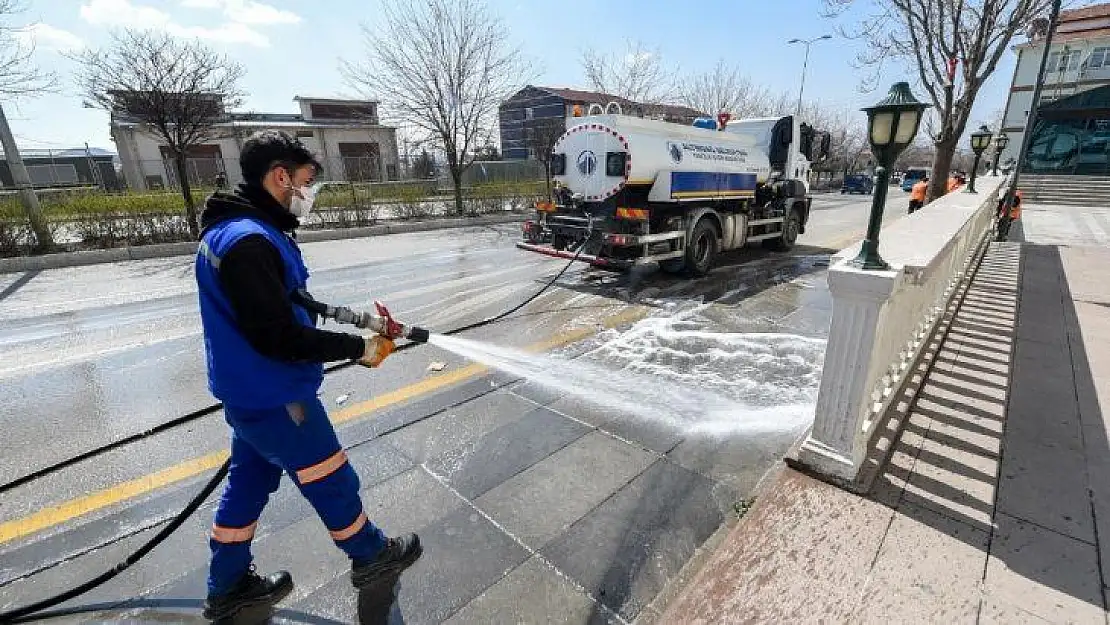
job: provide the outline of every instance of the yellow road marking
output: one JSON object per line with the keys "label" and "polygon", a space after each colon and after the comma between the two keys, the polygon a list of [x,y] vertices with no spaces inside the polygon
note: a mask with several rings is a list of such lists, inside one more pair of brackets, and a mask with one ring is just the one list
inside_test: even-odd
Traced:
{"label": "yellow road marking", "polygon": [[146,493],[166,485],[184,480],[219,466],[226,460],[229,454],[228,450],[223,450],[184,462],[161,471],[132,480],[53,506],[41,509],[33,514],[22,518],[0,524],[0,544],[41,530],[65,521]]}
{"label": "yellow road marking", "polygon": [[[100,490],[94,493],[41,509],[25,517],[0,523],[0,544],[32,534],[84,515],[193,477],[220,466],[229,456],[229,451],[225,449],[183,462],[163,470]],[[331,415],[333,423],[343,423],[475,377],[487,371],[484,365],[471,364],[447,373],[430,377],[408,386],[381,395],[373,399],[352,405]],[[596,334],[597,327],[580,327],[561,333],[550,339],[525,347],[527,351],[540,352],[571,344]],[[646,309],[632,308],[604,319],[599,325],[607,329],[634,322],[646,316]]]}

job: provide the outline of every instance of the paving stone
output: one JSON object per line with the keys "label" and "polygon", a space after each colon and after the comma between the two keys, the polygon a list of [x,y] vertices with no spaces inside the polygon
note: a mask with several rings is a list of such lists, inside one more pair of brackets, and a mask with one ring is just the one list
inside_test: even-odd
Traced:
{"label": "paving stone", "polygon": [[928,416],[932,416],[939,412],[954,418],[969,416],[995,421],[1001,426],[1005,416],[1005,406],[995,401],[980,400],[964,397],[956,393],[942,389],[937,389],[926,387],[919,392],[915,409]]}
{"label": "paving stone", "polygon": [[542,385],[532,381],[526,381],[511,387],[510,392],[524,398],[534,402],[539,405],[546,406],[560,399],[564,396],[562,392]]}
{"label": "paving stone", "polygon": [[388,439],[377,438],[347,449],[348,460],[359,476],[362,489],[377,484],[412,468],[414,464],[398,449],[390,443]]}
{"label": "paving stone", "polygon": [[1047,446],[1036,440],[1014,439],[1007,442],[1005,458],[1001,468],[998,490],[998,510],[1086,542],[1095,543],[1094,523],[1091,513],[1091,500],[1085,475],[1086,467],[1083,456],[1075,452],[1066,452]]}
{"label": "paving stone", "polygon": [[602,602],[628,620],[634,619],[723,521],[724,517],[714,496],[712,483],[702,476],[661,459],[608,500],[576,523],[561,537],[543,549],[544,556]]}
{"label": "paving stone", "polygon": [[364,489],[361,494],[367,517],[389,535],[418,530],[466,506],[465,502],[422,468],[418,467],[369,489]]}
{"label": "paving stone", "polygon": [[604,625],[612,622],[606,611],[538,557],[534,556],[522,564],[453,615],[445,623],[451,625],[467,625],[477,623],[499,623],[558,624],[575,623]]}
{"label": "paving stone", "polygon": [[888,507],[793,471],[785,470],[715,552],[693,583],[669,606],[660,623],[723,623],[741,620],[751,623],[849,623],[884,535],[896,512]]}
{"label": "paving stone", "polygon": [[900,505],[877,557],[854,621],[869,623],[894,623],[911,614],[916,622],[970,623],[976,620],[980,602],[979,584],[987,556],[988,532],[942,515],[926,508],[907,503]]}
{"label": "paving stone", "polygon": [[[405,625],[439,623],[494,584],[527,559],[528,555],[524,549],[469,506],[455,512],[420,532],[425,555],[402,577],[398,601]],[[354,604],[348,579],[338,578],[291,607],[298,610],[346,622],[353,622]]]}
{"label": "paving stone", "polygon": [[870,499],[892,508],[897,506],[901,499],[909,478],[912,474],[913,469],[919,449],[906,443],[904,439],[907,432],[903,432],[903,439],[898,443],[883,469],[876,479],[868,495]]}
{"label": "paving stone", "polygon": [[985,581],[986,591],[1003,605],[1026,611],[1054,622],[1105,623],[1102,589],[1099,577],[1096,550],[1093,546],[1001,513],[997,517],[997,531],[992,541]]}
{"label": "paving stone", "polygon": [[549,404],[549,408],[604,430],[620,438],[634,442],[650,450],[660,453],[666,453],[675,447],[683,438],[682,434],[674,427],[637,415],[626,414],[599,407],[587,400],[577,397],[567,397]]}
{"label": "paving stone", "polygon": [[406,427],[389,436],[390,442],[413,460],[419,463],[465,444],[519,418],[535,409],[535,405],[521,398],[506,392],[498,392],[452,408]]}
{"label": "paving stone", "polygon": [[417,398],[410,402],[406,402],[357,418],[342,425],[340,435],[343,440],[352,441],[368,440],[399,429],[456,406],[471,402],[497,392],[498,388],[508,383],[495,375],[485,374],[435,393]]}
{"label": "paving stone", "polygon": [[666,457],[679,465],[730,485],[741,494],[751,493],[768,470],[780,461],[801,432],[785,432],[747,435],[706,436],[696,435],[688,437],[676,446]]}
{"label": "paving stone", "polygon": [[463,496],[469,499],[475,498],[584,435],[593,428],[542,407],[536,409],[480,438],[456,447],[427,462],[429,470],[442,477]]}
{"label": "paving stone", "polygon": [[1029,625],[1049,625],[1057,621],[1046,619],[989,595],[985,595],[982,599],[979,617],[977,621],[979,625],[1012,625],[1016,624]]}
{"label": "paving stone", "polygon": [[960,389],[965,396],[991,401],[1005,405],[1008,389],[1008,380],[1003,376],[987,376],[979,373],[965,372],[956,367],[947,370],[942,367],[936,367],[930,372],[929,381],[930,386],[940,386],[947,389]]}
{"label": "paving stone", "polygon": [[657,458],[653,454],[618,440],[602,432],[592,432],[482,495],[474,503],[514,536],[535,550],[541,548],[588,512],[646,469]]}

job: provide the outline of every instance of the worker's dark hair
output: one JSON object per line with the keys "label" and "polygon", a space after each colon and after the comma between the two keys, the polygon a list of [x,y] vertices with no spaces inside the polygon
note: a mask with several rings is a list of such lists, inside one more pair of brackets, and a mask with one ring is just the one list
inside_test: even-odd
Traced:
{"label": "worker's dark hair", "polygon": [[240,164],[244,180],[250,184],[259,184],[268,171],[277,165],[293,168],[305,165],[313,165],[318,173],[322,170],[322,167],[305,145],[298,139],[282,131],[264,130],[252,134],[243,144],[240,154]]}

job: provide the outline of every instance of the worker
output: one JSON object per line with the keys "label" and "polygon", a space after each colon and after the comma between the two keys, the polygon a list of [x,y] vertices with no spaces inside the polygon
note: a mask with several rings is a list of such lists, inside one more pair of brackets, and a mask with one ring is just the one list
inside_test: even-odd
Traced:
{"label": "worker", "polygon": [[960,180],[958,176],[953,174],[949,176],[947,184],[947,193],[951,193],[960,187]]}
{"label": "worker", "polygon": [[240,160],[243,182],[234,192],[216,192],[207,200],[201,216],[202,236],[195,264],[210,391],[224,403],[224,416],[231,428],[230,469],[210,534],[211,559],[204,616],[215,621],[228,618],[247,606],[271,607],[293,591],[292,576],[284,570],[264,577],[255,572],[250,546],[263,508],[285,472],[317,512],[335,543],[352,561],[351,580],[356,589],[394,587],[402,572],[419,558],[423,550],[415,533],[389,539],[366,516],[359,494],[360,483],[316,394],[323,380],[323,362],[353,360],[374,368],[391,352],[392,340],[376,335],[369,337],[316,329],[314,315],[294,303],[293,293],[306,288],[308,272],[292,232],[311,211],[314,195],[312,184],[321,167],[303,143],[283,131],[263,131],[250,136],[242,146]]}
{"label": "worker", "polygon": [[927,194],[929,178],[926,176],[913,185],[910,198],[909,209],[910,214],[922,208]]}
{"label": "worker", "polygon": [[998,208],[997,241],[1006,241],[1013,222],[1019,220],[1021,216],[1021,207],[1023,196],[1022,191],[1018,190],[1015,193],[1012,201],[1008,207],[1006,205],[1006,200],[1005,196],[999,200]]}

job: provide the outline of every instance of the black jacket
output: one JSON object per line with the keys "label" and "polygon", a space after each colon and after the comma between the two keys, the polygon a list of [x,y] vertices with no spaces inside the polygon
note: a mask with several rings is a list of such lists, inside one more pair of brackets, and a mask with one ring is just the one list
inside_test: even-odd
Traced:
{"label": "black jacket", "polygon": [[[283,361],[322,362],[362,358],[365,347],[364,339],[358,335],[326,331],[302,325],[295,319],[288,287],[285,283],[283,262],[277,249],[261,235],[252,235],[243,238],[230,248],[221,260],[218,272],[221,286],[232,307],[239,329],[253,348],[267,357]],[[223,220],[234,217],[249,216],[266,223],[284,232],[292,232],[299,224],[298,220],[262,187],[242,185],[233,192],[217,192],[208,198],[200,216],[202,231]]]}

